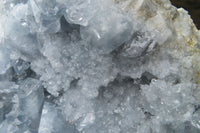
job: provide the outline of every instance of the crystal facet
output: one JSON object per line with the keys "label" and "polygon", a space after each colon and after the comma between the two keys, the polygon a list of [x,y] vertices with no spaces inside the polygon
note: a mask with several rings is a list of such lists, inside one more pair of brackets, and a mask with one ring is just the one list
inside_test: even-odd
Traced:
{"label": "crystal facet", "polygon": [[200,133],[200,127],[200,48],[200,33],[196,28],[186,11],[182,8],[178,9],[172,6],[169,0],[59,0],[0,0],[0,133],[172,133]]}

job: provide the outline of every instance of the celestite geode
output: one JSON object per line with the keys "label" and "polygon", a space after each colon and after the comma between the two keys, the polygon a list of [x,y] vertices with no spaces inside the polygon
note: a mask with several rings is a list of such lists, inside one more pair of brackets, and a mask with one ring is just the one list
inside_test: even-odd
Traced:
{"label": "celestite geode", "polygon": [[184,9],[178,9],[171,5],[170,0],[0,0],[0,133],[200,133],[200,31],[197,30],[190,17]]}

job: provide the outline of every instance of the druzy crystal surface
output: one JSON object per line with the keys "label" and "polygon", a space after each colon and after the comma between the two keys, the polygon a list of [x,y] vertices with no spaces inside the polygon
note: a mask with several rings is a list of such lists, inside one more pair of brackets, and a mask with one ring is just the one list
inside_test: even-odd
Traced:
{"label": "druzy crystal surface", "polygon": [[0,133],[200,133],[200,49],[200,34],[185,10],[173,7],[168,0],[58,0],[0,0]]}

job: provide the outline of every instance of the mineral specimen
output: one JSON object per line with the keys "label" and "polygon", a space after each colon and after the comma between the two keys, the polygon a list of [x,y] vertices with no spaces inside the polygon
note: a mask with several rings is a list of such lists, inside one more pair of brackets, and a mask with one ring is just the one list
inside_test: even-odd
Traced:
{"label": "mineral specimen", "polygon": [[197,30],[189,16],[184,9],[178,9],[171,5],[170,1],[166,0],[53,0],[2,0],[0,3],[0,133],[200,133],[200,31]]}

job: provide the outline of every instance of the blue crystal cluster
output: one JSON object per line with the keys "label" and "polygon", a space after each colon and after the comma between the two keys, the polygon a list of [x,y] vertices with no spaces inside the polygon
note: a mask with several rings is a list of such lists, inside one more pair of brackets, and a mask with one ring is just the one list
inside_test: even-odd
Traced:
{"label": "blue crystal cluster", "polygon": [[[158,53],[159,42],[156,39],[154,33],[149,31],[146,27],[129,14],[124,12],[111,1],[107,0],[2,0],[0,3],[0,133],[153,133],[167,133],[171,132],[176,133],[196,133],[200,132],[199,124],[200,108],[192,94],[193,83],[181,82],[179,75],[179,64],[165,53]],[[168,71],[167,65],[174,68],[174,71]],[[160,58],[155,60],[155,56]]]}

